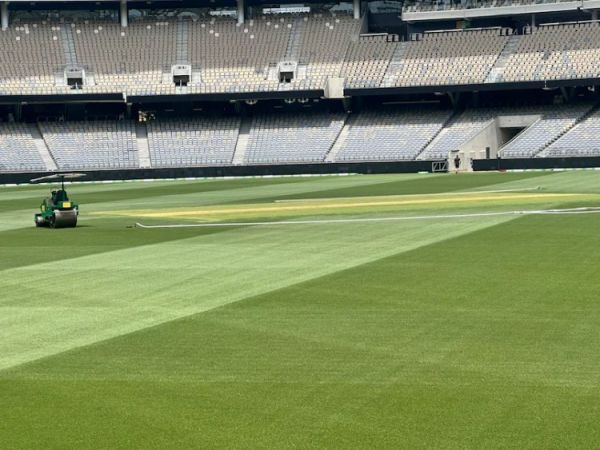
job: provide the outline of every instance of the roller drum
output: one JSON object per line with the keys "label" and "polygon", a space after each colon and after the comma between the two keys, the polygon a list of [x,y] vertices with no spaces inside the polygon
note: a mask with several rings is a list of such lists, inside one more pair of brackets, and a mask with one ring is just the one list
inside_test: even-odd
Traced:
{"label": "roller drum", "polygon": [[54,228],[62,228],[75,227],[77,223],[77,211],[73,209],[74,210],[55,210],[53,219],[50,225]]}

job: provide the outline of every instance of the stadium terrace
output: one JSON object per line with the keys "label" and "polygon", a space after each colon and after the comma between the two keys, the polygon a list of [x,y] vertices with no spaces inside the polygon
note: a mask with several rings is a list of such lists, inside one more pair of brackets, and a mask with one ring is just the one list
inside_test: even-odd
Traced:
{"label": "stadium terrace", "polygon": [[[181,169],[192,169],[192,174],[248,174],[357,171],[479,170],[503,167],[514,168],[594,166],[600,154],[596,137],[600,129],[597,86],[600,75],[600,24],[592,1],[587,9],[571,10],[568,2],[512,3],[510,15],[505,4],[480,2],[454,4],[418,2],[405,4],[403,8],[365,2],[332,4],[278,5],[246,4],[241,0],[237,4],[208,7],[167,2],[159,8],[135,3],[39,3],[32,7],[20,2],[2,3],[2,31],[0,35],[0,171],[15,181],[15,174],[79,170],[145,171],[145,176],[182,175]],[[460,19],[442,14],[469,11],[470,16]]]}

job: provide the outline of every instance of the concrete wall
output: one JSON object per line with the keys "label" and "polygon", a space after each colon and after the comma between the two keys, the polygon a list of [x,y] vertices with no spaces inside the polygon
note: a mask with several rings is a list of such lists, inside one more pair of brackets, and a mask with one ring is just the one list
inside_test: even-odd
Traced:
{"label": "concrete wall", "polygon": [[[87,175],[82,181],[126,180],[137,179],[164,179],[205,177],[254,176],[304,175],[311,174],[318,175],[356,173],[365,174],[388,173],[405,173],[432,172],[432,161],[398,161],[390,162],[330,163],[245,166],[234,166],[175,168],[147,169],[113,170],[80,170]],[[27,184],[31,179],[40,177],[50,174],[47,172],[37,172],[33,173],[0,173],[0,184]]]}
{"label": "concrete wall", "polygon": [[[499,150],[508,140],[508,136],[514,136],[514,133],[505,133],[503,129],[527,128],[538,120],[541,115],[502,115],[490,121],[490,123],[469,141],[460,148],[458,154],[461,160],[460,170],[471,170],[471,160],[477,160],[486,159],[486,148],[490,147],[490,159],[496,159]],[[450,160],[450,167],[454,168],[454,162]],[[453,159],[455,155],[450,158]]]}
{"label": "concrete wall", "polygon": [[498,149],[499,137],[499,130],[495,120],[491,120],[485,128],[469,141],[462,145],[458,150],[458,152],[454,153],[450,156],[449,166],[453,169],[455,169],[454,157],[458,154],[461,161],[459,170],[463,171],[467,171],[471,170],[471,161],[473,160],[486,158],[486,147],[490,147],[491,157],[495,158]]}
{"label": "concrete wall", "polygon": [[499,116],[497,119],[498,126],[502,128],[525,128],[531,125],[536,121],[542,117],[538,114],[531,114],[529,115],[507,115]]}

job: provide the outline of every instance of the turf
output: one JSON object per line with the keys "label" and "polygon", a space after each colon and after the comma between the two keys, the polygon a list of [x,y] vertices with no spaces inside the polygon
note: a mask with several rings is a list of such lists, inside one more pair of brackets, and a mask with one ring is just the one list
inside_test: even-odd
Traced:
{"label": "turf", "polygon": [[[600,440],[600,310],[598,306],[600,255],[599,215],[471,217],[402,222],[187,229],[152,229],[126,228],[139,219],[177,223],[182,217],[143,218],[110,213],[116,211],[146,211],[151,204],[158,211],[210,208],[240,209],[291,200],[364,201],[352,197],[379,197],[496,190],[578,194],[525,202],[483,200],[467,207],[469,211],[498,211],[519,208],[599,206],[600,176],[595,172],[324,177],[71,186],[70,194],[83,204],[81,227],[73,230],[39,230],[31,227],[31,213],[45,188],[0,188],[0,204],[7,219],[0,232],[0,448],[598,448]],[[466,210],[463,204],[424,203],[415,208],[397,204],[391,211],[378,206],[323,213],[310,209],[284,218],[381,217]],[[245,218],[234,213],[211,219],[233,221]]]}

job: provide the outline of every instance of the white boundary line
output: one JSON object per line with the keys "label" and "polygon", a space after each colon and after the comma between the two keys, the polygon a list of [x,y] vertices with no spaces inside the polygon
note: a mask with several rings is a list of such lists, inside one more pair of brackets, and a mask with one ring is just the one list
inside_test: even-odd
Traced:
{"label": "white boundary line", "polygon": [[589,214],[600,213],[600,207],[581,207],[579,208],[537,210],[522,210],[495,212],[460,214],[436,215],[414,216],[404,216],[369,218],[309,220],[287,221],[251,222],[219,222],[195,224],[173,224],[147,225],[140,223],[135,223],[135,227],[147,229],[182,228],[234,227],[247,226],[266,226],[299,225],[338,224],[401,221],[428,220],[466,218],[523,215],[560,215]]}

